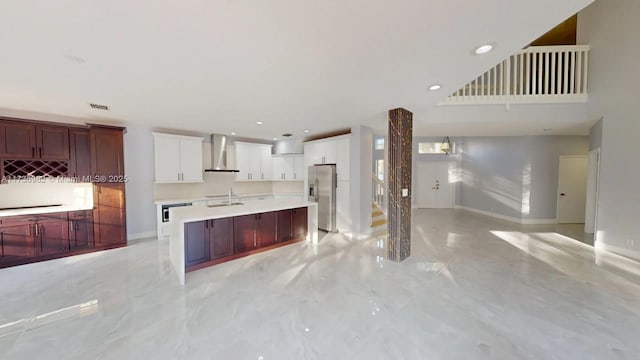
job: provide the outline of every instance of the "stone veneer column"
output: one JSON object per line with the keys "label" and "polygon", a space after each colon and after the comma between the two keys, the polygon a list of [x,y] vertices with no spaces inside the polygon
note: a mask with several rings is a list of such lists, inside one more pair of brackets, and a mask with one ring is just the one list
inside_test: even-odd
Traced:
{"label": "stone veneer column", "polygon": [[[399,262],[409,257],[411,253],[411,200],[412,168],[412,113],[402,108],[398,108],[389,111],[388,152],[388,170],[387,174],[388,188],[388,260]],[[403,197],[403,189],[406,195]]]}

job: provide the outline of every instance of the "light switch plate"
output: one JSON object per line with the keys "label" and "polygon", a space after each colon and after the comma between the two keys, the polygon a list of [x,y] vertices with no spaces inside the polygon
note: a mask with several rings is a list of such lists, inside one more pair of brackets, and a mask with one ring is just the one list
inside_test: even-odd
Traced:
{"label": "light switch plate", "polygon": [[408,189],[402,189],[402,197],[408,197],[409,193]]}

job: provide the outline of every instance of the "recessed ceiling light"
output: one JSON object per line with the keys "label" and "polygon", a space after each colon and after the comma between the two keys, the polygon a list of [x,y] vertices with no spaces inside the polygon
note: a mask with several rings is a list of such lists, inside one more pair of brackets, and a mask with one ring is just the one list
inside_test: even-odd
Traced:
{"label": "recessed ceiling light", "polygon": [[493,49],[495,45],[490,43],[491,44],[486,44],[475,48],[473,52],[477,55],[481,55],[485,54],[489,52]]}
{"label": "recessed ceiling light", "polygon": [[263,125],[263,122],[261,121],[257,121],[256,124],[259,125]]}
{"label": "recessed ceiling light", "polygon": [[271,138],[274,140],[275,140],[279,139],[276,137]]}
{"label": "recessed ceiling light", "polygon": [[306,130],[305,128],[304,133],[308,133],[311,131],[307,129]]}
{"label": "recessed ceiling light", "polygon": [[236,132],[232,132],[229,134],[233,135],[236,135]]}
{"label": "recessed ceiling light", "polygon": [[433,84],[435,85],[431,85],[429,88],[430,91],[435,91],[441,89],[441,85],[437,84]]}

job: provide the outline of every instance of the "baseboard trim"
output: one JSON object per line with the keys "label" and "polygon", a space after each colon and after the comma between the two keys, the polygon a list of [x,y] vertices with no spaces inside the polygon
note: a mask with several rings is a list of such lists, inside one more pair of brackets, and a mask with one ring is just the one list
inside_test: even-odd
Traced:
{"label": "baseboard trim", "polygon": [[640,252],[618,246],[603,243],[602,241],[597,241],[594,247],[598,250],[602,250],[608,252],[628,258],[636,261],[640,261]]}
{"label": "baseboard trim", "polygon": [[147,232],[138,233],[132,234],[128,234],[127,236],[127,240],[131,241],[132,240],[137,240],[145,238],[156,237],[157,232],[155,231],[149,231]]}
{"label": "baseboard trim", "polygon": [[477,214],[491,217],[515,223],[526,225],[540,225],[557,224],[557,219],[525,219],[507,216],[488,211],[473,208],[459,205],[455,205],[454,209],[462,210]]}

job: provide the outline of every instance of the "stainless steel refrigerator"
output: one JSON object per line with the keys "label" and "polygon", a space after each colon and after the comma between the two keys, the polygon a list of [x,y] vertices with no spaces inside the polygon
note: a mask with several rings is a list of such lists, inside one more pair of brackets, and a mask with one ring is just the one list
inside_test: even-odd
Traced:
{"label": "stainless steel refrigerator", "polygon": [[308,168],[308,201],[318,203],[318,228],[329,232],[333,232],[337,231],[336,224],[336,188],[337,184],[336,165],[315,165]]}

